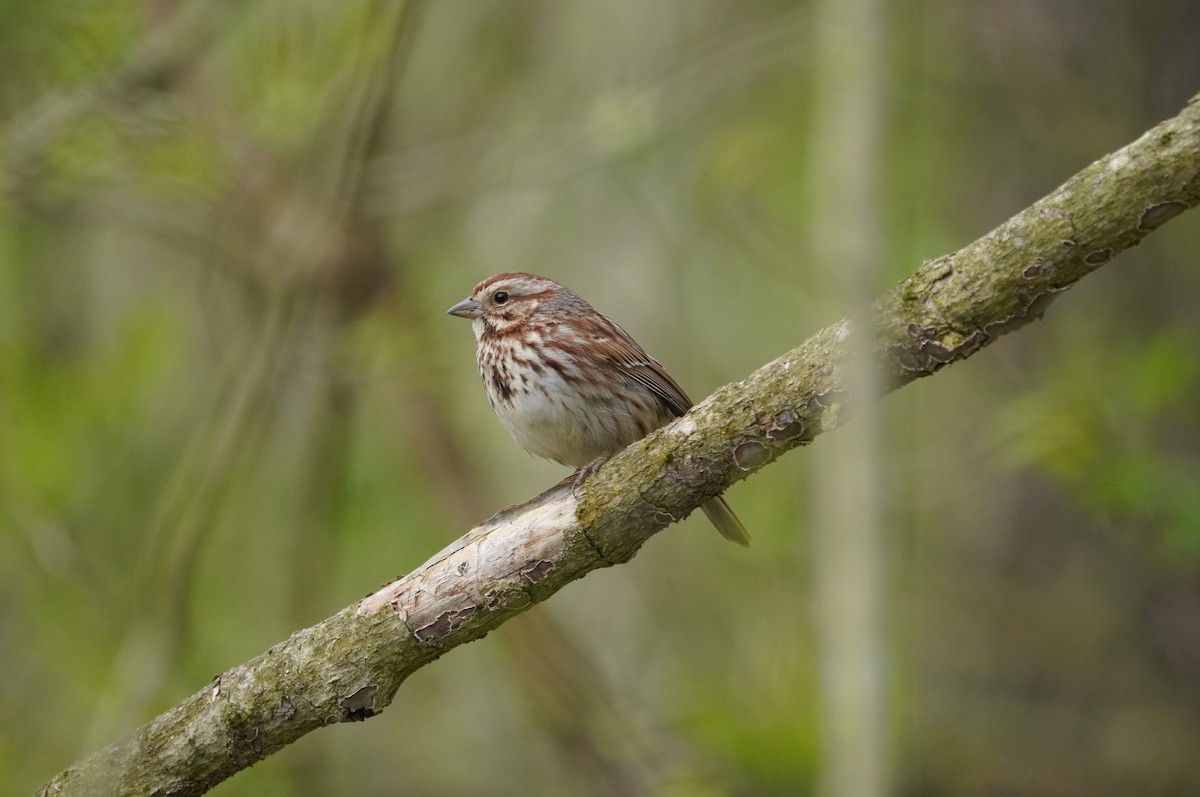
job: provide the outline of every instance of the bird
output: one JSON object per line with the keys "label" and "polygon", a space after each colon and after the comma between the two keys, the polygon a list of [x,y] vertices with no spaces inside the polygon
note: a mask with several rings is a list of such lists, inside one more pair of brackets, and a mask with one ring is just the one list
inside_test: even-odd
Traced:
{"label": "bird", "polygon": [[[477,365],[490,405],[508,434],[530,453],[576,469],[577,487],[611,455],[689,411],[693,402],[657,359],[652,358],[626,331],[565,286],[545,277],[521,272],[503,272],[479,282],[466,298],[449,308],[447,314],[471,320],[476,342]],[[720,494],[702,505],[702,510],[724,538],[747,547],[751,536]]]}

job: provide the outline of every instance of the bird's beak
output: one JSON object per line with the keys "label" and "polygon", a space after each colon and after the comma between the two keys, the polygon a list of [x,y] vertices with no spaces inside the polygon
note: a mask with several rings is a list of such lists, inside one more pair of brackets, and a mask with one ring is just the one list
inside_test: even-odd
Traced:
{"label": "bird's beak", "polygon": [[471,298],[467,298],[451,307],[447,312],[447,314],[469,319],[475,319],[482,316],[482,307],[478,302]]}

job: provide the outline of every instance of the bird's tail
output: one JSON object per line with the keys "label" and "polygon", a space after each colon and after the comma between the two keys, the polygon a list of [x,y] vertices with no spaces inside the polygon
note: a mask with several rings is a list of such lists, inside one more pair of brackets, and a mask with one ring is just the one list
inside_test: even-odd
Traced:
{"label": "bird's tail", "polygon": [[724,538],[741,546],[748,547],[751,541],[750,535],[722,496],[718,496],[701,505],[703,512]]}

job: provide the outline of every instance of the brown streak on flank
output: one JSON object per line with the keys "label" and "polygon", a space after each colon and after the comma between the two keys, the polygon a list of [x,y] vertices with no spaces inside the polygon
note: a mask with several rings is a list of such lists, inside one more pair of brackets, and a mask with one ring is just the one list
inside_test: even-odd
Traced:
{"label": "brown streak on flank", "polygon": [[511,362],[516,368],[530,371],[536,375],[541,375],[545,370],[542,364],[533,358],[526,358],[513,354],[511,358]]}
{"label": "brown streak on flank", "polygon": [[581,377],[571,369],[568,365],[553,358],[545,358],[544,364],[559,375],[562,380],[569,384],[581,382]]}
{"label": "brown streak on flank", "polygon": [[503,377],[499,371],[493,371],[491,375],[491,382],[494,389],[504,402],[510,402],[513,394],[512,389],[508,381]]}

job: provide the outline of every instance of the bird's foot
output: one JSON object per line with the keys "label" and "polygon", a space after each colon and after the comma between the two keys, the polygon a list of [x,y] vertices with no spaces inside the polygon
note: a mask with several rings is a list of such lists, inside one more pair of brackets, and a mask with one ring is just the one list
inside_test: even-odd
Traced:
{"label": "bird's foot", "polygon": [[609,457],[605,454],[593,460],[575,471],[572,475],[565,478],[562,483],[564,483],[569,480],[572,482],[572,493],[576,499],[581,499],[584,494],[583,486],[585,481],[605,464]]}

